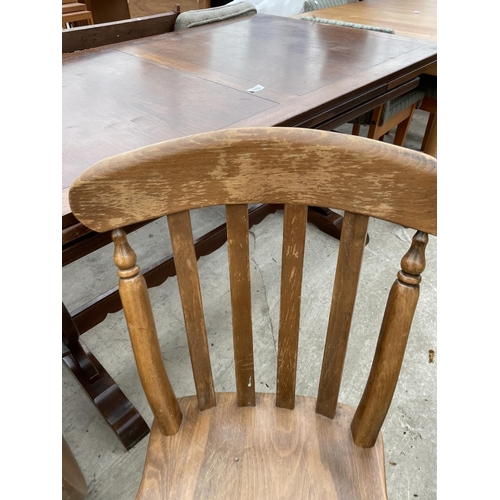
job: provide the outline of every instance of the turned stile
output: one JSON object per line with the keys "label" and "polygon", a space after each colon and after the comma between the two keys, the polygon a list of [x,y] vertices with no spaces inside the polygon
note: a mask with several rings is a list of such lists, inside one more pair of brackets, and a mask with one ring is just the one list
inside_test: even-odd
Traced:
{"label": "turned stile", "polygon": [[136,254],[129,245],[124,230],[116,229],[111,233],[115,245],[114,262],[118,268],[119,284],[119,292],[139,373],[144,390],[154,415],[156,423],[163,434],[168,435],[176,434],[182,420],[182,414],[164,366],[146,283],[136,262]]}
{"label": "turned stile", "polygon": [[368,448],[374,445],[390,406],[397,383],[412,322],[419,296],[419,285],[421,281],[421,274],[425,268],[425,250],[428,240],[428,235],[418,230],[414,235],[410,249],[403,258],[401,262],[401,269],[390,291],[388,298],[370,374],[362,397],[352,422],[351,427],[354,443],[362,448]]}

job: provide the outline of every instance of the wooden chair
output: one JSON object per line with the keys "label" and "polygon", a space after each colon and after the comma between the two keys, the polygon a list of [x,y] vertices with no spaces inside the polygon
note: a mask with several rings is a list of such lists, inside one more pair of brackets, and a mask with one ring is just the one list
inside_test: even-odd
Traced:
{"label": "wooden chair", "polygon": [[424,97],[418,108],[429,113],[429,116],[422,144],[421,150],[437,158],[437,136],[436,132],[437,122],[437,76],[433,75],[422,75],[419,87],[424,93]]}
{"label": "wooden chair", "polygon": [[[436,234],[436,159],[422,153],[355,136],[295,128],[250,128],[217,131],[163,142],[100,161],[74,182],[69,197],[73,213],[83,223],[97,232],[112,230],[121,299],[141,380],[154,416],[144,471],[137,499],[301,498],[386,499],[384,452],[380,431],[395,390],[418,297],[428,234]],[[358,408],[337,403],[368,223],[370,216],[418,229],[408,252],[402,257],[401,268],[390,292],[371,371]],[[295,396],[302,272],[308,206],[329,206],[345,210],[344,221],[317,398]],[[197,396],[177,399],[164,367],[147,288],[122,226],[167,214]],[[248,220],[248,204],[258,202],[284,203],[280,322],[277,361],[277,395],[255,393],[251,310]],[[236,387],[236,393],[215,393],[189,211],[193,208],[226,204]]]}
{"label": "wooden chair", "polygon": [[[353,135],[360,135],[360,130],[362,125],[368,125],[369,129],[367,134],[367,138],[383,140],[384,136],[390,132],[393,128],[397,127],[393,144],[403,146],[410,126],[413,115],[415,110],[424,98],[425,94],[419,87],[410,91],[384,104],[380,105],[374,109],[348,122],[353,125],[352,132]],[[306,15],[307,16],[301,16],[301,20],[323,24],[394,34],[394,29],[388,28],[352,23]],[[345,0],[312,0],[310,4],[310,10],[313,10],[313,4],[318,8],[324,8],[328,6],[335,6],[349,3]],[[333,3],[331,5],[320,7],[318,2]]]}
{"label": "wooden chair", "polygon": [[359,135],[360,131],[361,125],[369,125],[367,137],[373,139],[383,139],[392,129],[396,127],[396,131],[393,143],[399,146],[403,146],[409,129],[414,112],[425,97],[425,92],[417,88],[402,95],[349,122],[353,124],[352,135]]}
{"label": "wooden chair", "polygon": [[75,0],[62,0],[62,29],[67,29],[69,25],[70,28],[83,24],[88,25],[93,25],[93,19],[92,12],[88,10],[85,3],[82,3]]}

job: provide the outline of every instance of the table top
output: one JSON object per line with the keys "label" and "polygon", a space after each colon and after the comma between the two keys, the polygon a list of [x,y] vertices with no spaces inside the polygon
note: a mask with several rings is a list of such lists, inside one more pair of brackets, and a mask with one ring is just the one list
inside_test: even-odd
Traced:
{"label": "table top", "polygon": [[437,41],[437,0],[363,0],[343,5],[299,14],[291,17],[298,18],[305,16],[314,16],[319,18],[334,19],[339,21],[355,23],[394,29],[396,35],[433,41]]}
{"label": "table top", "polygon": [[[379,96],[413,78],[437,60],[437,48],[433,43],[363,30],[350,30],[282,17],[258,15],[63,55],[62,73],[63,89],[62,165],[63,215],[71,215],[67,200],[67,190],[75,178],[87,168],[103,158],[156,142],[222,128],[245,126],[312,126],[370,98]],[[250,91],[258,85],[263,86],[262,90]]]}

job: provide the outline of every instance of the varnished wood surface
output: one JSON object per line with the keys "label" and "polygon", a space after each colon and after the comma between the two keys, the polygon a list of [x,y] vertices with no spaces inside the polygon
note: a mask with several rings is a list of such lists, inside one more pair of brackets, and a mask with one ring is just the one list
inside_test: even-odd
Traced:
{"label": "varnished wood surface", "polygon": [[[312,23],[274,16],[257,15],[250,17],[141,39],[63,56],[63,189],[68,187],[81,172],[99,160],[132,149],[168,139],[240,124],[251,126],[275,126],[281,124],[291,126],[318,118],[323,121],[350,106],[384,94],[397,80],[398,84],[408,81],[423,68],[436,61],[437,55],[435,45],[388,35],[333,27],[327,30]],[[246,91],[258,84],[265,87],[260,92],[252,93]]]}
{"label": "varnished wood surface", "polygon": [[[415,151],[360,137],[308,129],[266,127],[217,131],[153,145],[104,160],[88,170],[77,179],[70,190],[69,198],[73,212],[80,221],[93,230],[100,232],[173,213],[204,206],[251,203],[295,203],[310,206],[331,207],[384,219],[436,235],[436,162],[434,158]],[[126,186],[135,186],[129,191]]]}
{"label": "varnished wood surface", "polygon": [[294,18],[299,18],[305,16],[314,16],[318,18],[334,19],[341,21],[388,28],[392,28],[397,35],[433,41],[437,41],[437,0],[362,0],[362,1],[295,15]]}
{"label": "varnished wood surface", "polygon": [[216,407],[202,412],[197,409],[195,397],[179,399],[184,416],[179,433],[171,437],[164,437],[159,433],[157,425],[153,423],[144,473],[137,499],[157,500],[162,499],[209,499],[273,500],[308,499],[377,500],[386,499],[385,470],[382,436],[370,450],[354,446],[349,428],[354,409],[339,404],[336,420],[332,420],[314,413],[315,399],[298,396],[294,410],[276,408],[274,394],[256,394],[256,407],[238,408],[235,393],[218,393]]}

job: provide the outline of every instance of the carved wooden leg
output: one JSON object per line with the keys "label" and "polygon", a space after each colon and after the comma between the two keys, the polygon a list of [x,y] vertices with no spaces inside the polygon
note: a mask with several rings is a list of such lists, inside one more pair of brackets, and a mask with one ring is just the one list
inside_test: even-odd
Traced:
{"label": "carved wooden leg", "polygon": [[67,309],[63,303],[62,312],[63,319],[62,324],[63,347],[62,356],[65,363],[70,369],[127,450],[131,449],[139,441],[149,433],[149,427],[137,410],[127,398],[96,358],[80,340],[78,331]]}
{"label": "carved wooden leg", "polygon": [[370,374],[363,395],[352,420],[351,427],[354,442],[357,446],[368,448],[374,445],[391,403],[397,383],[412,322],[419,295],[419,286],[421,279],[421,274],[425,268],[425,250],[428,240],[428,234],[417,231],[413,238],[411,247],[401,261],[401,268],[389,294]]}

